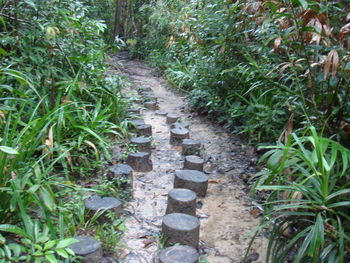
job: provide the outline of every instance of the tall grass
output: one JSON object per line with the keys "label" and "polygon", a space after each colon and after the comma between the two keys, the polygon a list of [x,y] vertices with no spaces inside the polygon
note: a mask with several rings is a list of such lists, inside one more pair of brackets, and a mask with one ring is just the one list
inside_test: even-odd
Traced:
{"label": "tall grass", "polygon": [[[0,54],[2,58],[0,66],[0,197],[2,201],[0,205],[0,262],[72,262],[72,252],[66,247],[74,241],[68,238],[75,234],[79,225],[77,218],[81,217],[78,207],[82,205],[83,193],[94,189],[86,189],[76,184],[80,180],[90,180],[102,166],[111,159],[109,149],[111,141],[123,137],[127,132],[124,122],[126,109],[128,102],[123,99],[120,92],[124,82],[119,76],[106,76],[105,52],[108,48],[103,39],[103,34],[106,27],[105,22],[85,16],[93,13],[89,4],[82,1],[65,0],[59,1],[0,1],[0,40]],[[74,204],[70,200],[76,200]],[[75,199],[76,193],[79,198]]]}

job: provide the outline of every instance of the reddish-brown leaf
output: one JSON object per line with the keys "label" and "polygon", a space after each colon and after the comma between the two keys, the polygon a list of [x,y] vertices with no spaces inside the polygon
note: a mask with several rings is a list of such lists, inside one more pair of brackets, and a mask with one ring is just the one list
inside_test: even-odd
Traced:
{"label": "reddish-brown leaf", "polygon": [[259,217],[261,213],[259,209],[257,208],[253,208],[251,211],[251,213],[254,218],[258,218]]}
{"label": "reddish-brown leaf", "polygon": [[218,180],[214,179],[210,179],[208,182],[212,184],[217,184],[220,182]]}
{"label": "reddish-brown leaf", "polygon": [[274,53],[278,53],[279,52],[279,48],[281,44],[282,40],[282,39],[281,37],[277,37],[274,42]]}
{"label": "reddish-brown leaf", "polygon": [[151,245],[151,244],[155,242],[153,239],[147,239],[143,241],[144,247],[145,248],[146,248]]}
{"label": "reddish-brown leaf", "polygon": [[282,67],[281,68],[279,71],[278,77],[281,78],[282,77],[284,72],[287,68],[291,66],[291,64],[289,63],[287,64]]}
{"label": "reddish-brown leaf", "polygon": [[339,55],[337,51],[335,50],[334,49],[332,60],[332,78],[335,78],[336,74],[337,74],[340,63],[339,62]]}
{"label": "reddish-brown leaf", "polygon": [[331,51],[327,56],[325,60],[324,67],[324,79],[325,81],[328,77],[328,74],[330,71],[332,59],[331,55],[332,56]]}
{"label": "reddish-brown leaf", "polygon": [[339,35],[340,41],[343,41],[346,36],[349,35],[350,31],[350,23],[347,24],[342,27],[341,28],[339,31]]}

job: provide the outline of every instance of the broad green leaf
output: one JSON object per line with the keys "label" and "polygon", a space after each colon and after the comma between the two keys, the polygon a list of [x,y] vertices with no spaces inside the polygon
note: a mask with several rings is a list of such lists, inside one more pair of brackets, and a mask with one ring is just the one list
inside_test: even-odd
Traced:
{"label": "broad green leaf", "polygon": [[7,55],[6,49],[5,51],[4,49],[0,47],[0,55],[5,56]]}
{"label": "broad green leaf", "polygon": [[52,240],[48,241],[46,244],[45,242],[44,249],[45,250],[46,250],[50,249],[55,246],[55,244],[58,242],[55,240]]}
{"label": "broad green leaf", "polygon": [[69,253],[70,255],[75,256],[75,252],[71,249],[69,248],[65,248],[65,251]]}
{"label": "broad green leaf", "polygon": [[55,256],[53,255],[45,255],[45,258],[51,263],[57,263],[58,262]]}
{"label": "broad green leaf", "polygon": [[7,232],[19,235],[25,237],[29,239],[31,239],[31,236],[28,234],[21,228],[17,226],[9,224],[1,224],[0,227],[0,231],[5,232]]}
{"label": "broad green leaf", "polygon": [[40,193],[46,207],[51,211],[53,211],[56,207],[55,203],[54,198],[43,186],[41,189],[40,187]]}
{"label": "broad green leaf", "polygon": [[61,249],[61,248],[65,248],[74,243],[78,242],[78,240],[73,238],[68,238],[66,239],[60,240],[57,245],[56,248]]}
{"label": "broad green leaf", "polygon": [[0,146],[0,151],[2,151],[9,154],[18,154],[18,151],[10,147],[4,146]]}
{"label": "broad green leaf", "polygon": [[66,259],[70,258],[69,257],[69,256],[65,249],[57,249],[55,250],[58,255]]}
{"label": "broad green leaf", "polygon": [[42,256],[44,255],[43,251],[39,250],[33,253],[33,255],[37,257]]}

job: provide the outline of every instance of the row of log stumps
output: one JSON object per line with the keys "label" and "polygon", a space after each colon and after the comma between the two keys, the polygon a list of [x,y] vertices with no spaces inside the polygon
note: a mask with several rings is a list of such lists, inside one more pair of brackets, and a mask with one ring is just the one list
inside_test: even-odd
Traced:
{"label": "row of log stumps", "polygon": [[[103,258],[103,253],[101,243],[93,238],[88,236],[78,236],[74,238],[78,241],[68,247],[72,249],[77,256],[81,257],[80,262],[89,263],[102,262]],[[111,197],[105,197],[94,195],[85,200],[85,209],[88,213],[87,216],[91,218],[96,215],[97,212],[102,211],[111,211],[119,215],[121,211],[122,207],[122,203],[117,198]],[[109,218],[103,212],[97,219],[101,224],[109,222]]]}
{"label": "row of log stumps", "polygon": [[[111,181],[118,180],[124,189],[132,189],[133,181],[133,172],[147,172],[152,170],[153,168],[152,162],[150,158],[152,148],[150,138],[152,135],[152,126],[146,123],[140,118],[141,110],[140,106],[126,110],[133,116],[138,117],[130,121],[131,125],[136,131],[137,137],[131,139],[131,144],[135,145],[138,152],[134,153],[129,153],[125,164],[121,164],[121,163],[110,166],[106,175],[107,179]],[[86,263],[90,263],[103,262],[103,253],[101,243],[89,236],[76,236],[77,242],[69,246],[74,251],[76,255],[81,257],[81,262]],[[90,217],[94,216],[98,211],[105,210],[111,211],[117,214],[117,215],[121,213],[122,203],[117,199],[113,197],[106,197],[94,195],[85,200],[85,208]],[[139,88],[139,92],[144,98],[143,102],[145,108],[153,109],[157,109],[157,100],[151,88],[147,86],[144,86]],[[98,219],[100,223],[108,222],[109,219],[103,213]]]}
{"label": "row of log stumps", "polygon": [[[199,259],[199,254],[197,250],[199,242],[199,234],[200,224],[199,220],[196,216],[196,206],[197,196],[202,197],[206,195],[208,184],[208,177],[202,172],[204,161],[199,157],[201,144],[197,141],[190,139],[189,126],[179,122],[181,116],[173,113],[168,113],[159,109],[156,98],[151,88],[147,86],[141,86],[138,90],[139,95],[143,98],[143,107],[150,110],[155,110],[156,115],[166,117],[166,122],[170,127],[170,138],[169,143],[174,146],[183,146],[183,154],[185,158],[184,170],[180,170],[175,172],[174,188],[168,193],[168,203],[165,216],[163,217],[162,228],[162,232],[166,239],[166,244],[167,248],[159,252],[159,259],[160,263],[197,263]],[[132,120],[133,123],[136,127],[138,137],[132,138],[131,142],[139,152],[129,154],[126,163],[131,166],[134,171],[147,172],[152,170],[152,162],[150,158],[152,147],[149,137],[152,136],[152,127],[137,120]],[[175,244],[179,244],[181,246],[169,247]]]}
{"label": "row of log stumps", "polygon": [[153,91],[150,87],[146,86],[141,86],[138,90],[138,94],[142,96],[143,102],[145,104],[143,104],[146,109],[153,110],[157,110],[158,108],[158,99],[153,92]]}
{"label": "row of log stumps", "polygon": [[[129,153],[127,158],[126,163],[131,166],[134,171],[139,172],[149,172],[153,170],[153,164],[151,159],[152,147],[152,142],[150,138],[152,135],[152,127],[150,124],[140,123],[141,122],[135,123],[136,120],[131,121],[136,125],[136,132],[138,136],[131,139],[131,143],[136,147],[137,151],[136,153]],[[138,89],[138,93],[142,98],[144,108],[151,110],[158,110],[158,99],[155,95],[151,87],[147,86],[140,86]]]}
{"label": "row of log stumps", "polygon": [[[160,263],[197,263],[199,259],[199,254],[197,251],[199,243],[200,222],[196,215],[196,207],[197,197],[205,197],[208,186],[208,176],[203,173],[204,160],[200,157],[201,149],[201,143],[190,138],[189,125],[179,122],[180,116],[176,114],[167,114],[159,109],[156,114],[162,116],[166,116],[166,122],[170,127],[170,138],[169,143],[173,146],[182,146],[182,153],[184,157],[184,165],[183,170],[179,170],[175,171],[174,184],[174,188],[168,194],[168,200],[166,214],[163,218],[162,225],[162,233],[166,240],[165,243],[166,249],[159,251],[159,259]],[[181,244],[177,246],[172,246],[176,244]]]}

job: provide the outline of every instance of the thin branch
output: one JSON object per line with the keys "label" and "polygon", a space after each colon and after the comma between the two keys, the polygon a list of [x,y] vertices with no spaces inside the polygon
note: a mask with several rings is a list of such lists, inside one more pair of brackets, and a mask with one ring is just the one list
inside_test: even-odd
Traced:
{"label": "thin branch", "polygon": [[75,77],[76,75],[76,73],[72,64],[71,63],[70,59],[69,58],[65,52],[59,44],[59,43],[56,42],[56,44],[59,49],[63,54],[69,65],[73,74],[74,74]]}
{"label": "thin branch", "polygon": [[2,13],[0,13],[0,16],[2,16],[6,18],[8,18],[15,21],[22,22],[20,23],[32,24],[30,21],[17,18],[13,17],[10,16]]}

